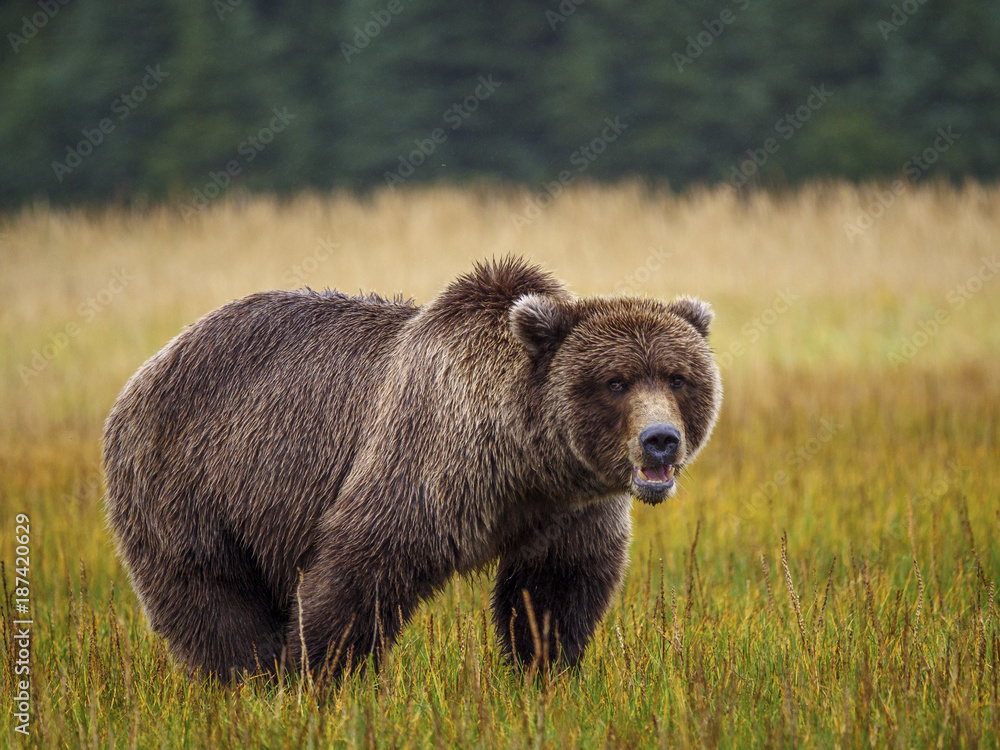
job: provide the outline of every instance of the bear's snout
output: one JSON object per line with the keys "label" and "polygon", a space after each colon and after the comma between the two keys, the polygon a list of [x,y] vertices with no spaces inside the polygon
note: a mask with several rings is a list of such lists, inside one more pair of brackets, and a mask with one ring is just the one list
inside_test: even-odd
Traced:
{"label": "bear's snout", "polygon": [[640,434],[640,441],[644,456],[655,464],[674,464],[680,442],[680,434],[675,426],[664,423],[655,423],[645,428]]}
{"label": "bear's snout", "polygon": [[654,421],[645,426],[631,442],[632,463],[631,488],[633,496],[649,504],[657,504],[667,498],[675,489],[675,471],[684,462],[684,450],[683,437],[679,429],[669,421]]}

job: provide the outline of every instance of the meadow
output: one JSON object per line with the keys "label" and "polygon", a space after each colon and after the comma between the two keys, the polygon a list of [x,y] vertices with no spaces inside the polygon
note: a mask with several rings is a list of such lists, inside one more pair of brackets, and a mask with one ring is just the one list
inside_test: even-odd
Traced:
{"label": "meadow", "polygon": [[[5,745],[32,747],[623,747],[974,747],[1000,744],[1000,608],[996,589],[1000,569],[1000,187],[908,184],[902,193],[831,182],[786,193],[737,194],[724,188],[670,195],[634,185],[575,186],[538,211],[529,210],[530,194],[513,190],[429,188],[356,196],[227,197],[186,221],[174,206],[61,210],[39,205],[0,217],[0,554],[4,567],[0,732]],[[420,608],[383,667],[325,687],[292,675],[229,687],[188,677],[148,628],[103,520],[99,438],[104,418],[127,378],[185,325],[226,301],[260,289],[309,287],[401,293],[424,302],[478,258],[517,253],[544,264],[578,293],[694,294],[712,302],[717,315],[711,339],[722,369],[725,397],[716,432],[673,500],[655,508],[635,504],[631,572],[578,672],[544,675],[504,663],[488,624],[489,572],[453,584]],[[29,518],[30,734],[16,732],[19,652],[16,571],[19,513]]]}

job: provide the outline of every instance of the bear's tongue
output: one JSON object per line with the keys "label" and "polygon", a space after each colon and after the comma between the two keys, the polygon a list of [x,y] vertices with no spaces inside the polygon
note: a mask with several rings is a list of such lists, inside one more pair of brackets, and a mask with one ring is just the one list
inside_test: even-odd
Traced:
{"label": "bear's tongue", "polygon": [[640,476],[646,481],[659,482],[661,483],[670,481],[673,476],[673,465],[664,465],[666,466],[642,467],[639,472]]}

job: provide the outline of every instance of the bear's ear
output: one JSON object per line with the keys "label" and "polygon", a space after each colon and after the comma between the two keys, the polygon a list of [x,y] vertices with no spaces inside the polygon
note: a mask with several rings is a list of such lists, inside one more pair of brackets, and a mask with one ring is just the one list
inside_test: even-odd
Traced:
{"label": "bear's ear", "polygon": [[714,319],[714,312],[708,303],[693,297],[679,297],[668,304],[668,310],[689,323],[706,339],[708,335],[711,323]]}
{"label": "bear's ear", "polygon": [[515,339],[522,344],[533,359],[556,350],[576,322],[576,315],[572,305],[551,296],[530,293],[521,296],[511,307],[509,315],[509,324],[511,332]]}

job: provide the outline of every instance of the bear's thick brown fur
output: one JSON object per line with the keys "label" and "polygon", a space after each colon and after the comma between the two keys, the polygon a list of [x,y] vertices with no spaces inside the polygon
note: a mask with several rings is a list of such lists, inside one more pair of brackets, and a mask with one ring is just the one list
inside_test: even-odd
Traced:
{"label": "bear's thick brown fur", "polygon": [[674,475],[693,460],[712,430],[722,398],[719,374],[706,339],[712,314],[707,304],[686,297],[670,303],[629,297],[575,298],[549,274],[516,258],[479,265],[424,307],[397,300],[308,291],[258,293],[225,305],[186,329],[140,368],[123,389],[106,423],[104,445],[109,519],[144,611],[180,660],[220,675],[273,668],[283,655],[313,669],[335,673],[389,647],[420,600],[436,592],[451,576],[498,563],[492,606],[498,637],[507,653],[526,661],[535,658],[535,641],[522,590],[528,593],[537,629],[550,620],[545,652],[565,664],[577,663],[624,573],[630,535],[630,497],[657,503],[673,492]]}

